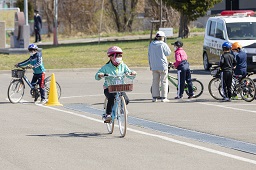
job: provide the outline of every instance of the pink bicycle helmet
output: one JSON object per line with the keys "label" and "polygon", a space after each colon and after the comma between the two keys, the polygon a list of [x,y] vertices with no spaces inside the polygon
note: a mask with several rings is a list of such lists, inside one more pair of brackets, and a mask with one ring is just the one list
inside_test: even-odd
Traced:
{"label": "pink bicycle helmet", "polygon": [[108,57],[109,56],[116,53],[122,54],[123,52],[121,48],[117,46],[113,46],[109,48],[107,52]]}

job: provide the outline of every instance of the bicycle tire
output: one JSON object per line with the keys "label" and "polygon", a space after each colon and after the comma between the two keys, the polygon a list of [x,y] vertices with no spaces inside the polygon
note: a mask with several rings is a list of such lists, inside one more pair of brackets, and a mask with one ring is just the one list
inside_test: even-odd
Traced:
{"label": "bicycle tire", "polygon": [[217,100],[221,100],[223,99],[223,95],[221,93],[221,79],[217,77],[213,78],[209,83],[208,86],[208,90],[210,94],[213,98]]}
{"label": "bicycle tire", "polygon": [[[51,76],[49,76],[45,79],[44,84],[45,82],[45,98],[46,96],[47,100],[49,95],[50,89]],[[61,88],[58,82],[56,82],[56,88],[58,96],[58,99],[60,99],[61,95]]]}
{"label": "bicycle tire", "polygon": [[12,81],[11,82],[8,88],[7,95],[10,102],[14,104],[18,103],[22,99],[24,95],[24,91],[25,87],[24,82],[20,79],[16,79]]}
{"label": "bicycle tire", "polygon": [[[111,119],[113,120],[108,123],[105,123],[107,127],[108,133],[111,134],[113,133],[114,129],[114,119]],[[106,97],[105,99],[103,109],[104,110],[104,114],[106,114],[106,111],[108,99]]]}
{"label": "bicycle tire", "polygon": [[[201,95],[202,95],[204,88],[203,84],[198,80],[194,79],[192,80],[193,88],[194,98],[196,98],[200,96]],[[185,91],[188,96],[189,96],[189,91],[187,87]]]}
{"label": "bicycle tire", "polygon": [[124,137],[126,135],[127,127],[127,115],[126,104],[123,96],[120,96],[120,102],[118,104],[116,112],[117,119],[118,121],[119,129],[121,137]]}
{"label": "bicycle tire", "polygon": [[241,88],[240,95],[243,100],[247,102],[252,102],[255,98],[255,96],[256,88],[253,80],[247,77],[245,78],[243,78],[240,83],[241,84]]}

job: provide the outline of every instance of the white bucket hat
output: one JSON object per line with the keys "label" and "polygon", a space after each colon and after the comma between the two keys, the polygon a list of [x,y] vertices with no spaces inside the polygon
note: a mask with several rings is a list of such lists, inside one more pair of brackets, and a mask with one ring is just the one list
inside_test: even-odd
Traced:
{"label": "white bucket hat", "polygon": [[164,32],[163,31],[159,31],[156,33],[156,37],[166,37]]}

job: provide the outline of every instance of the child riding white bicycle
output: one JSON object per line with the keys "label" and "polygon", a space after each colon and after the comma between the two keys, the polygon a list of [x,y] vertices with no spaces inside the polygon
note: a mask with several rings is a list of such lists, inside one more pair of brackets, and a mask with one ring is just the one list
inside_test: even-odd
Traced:
{"label": "child riding white bicycle", "polygon": [[[95,76],[95,79],[98,80],[102,79],[105,75],[109,74],[110,75],[116,75],[129,74],[133,76],[136,76],[137,73],[134,71],[130,70],[126,64],[122,61],[122,56],[123,52],[121,48],[117,46],[112,46],[114,47],[110,47],[107,52],[107,55],[110,59],[106,64],[99,69]],[[105,77],[105,81],[103,86],[105,95],[108,100],[106,112],[105,122],[109,121],[112,119],[111,116],[112,108],[114,104],[115,94],[117,93],[109,93],[108,86],[106,79]],[[122,92],[122,94],[127,104],[129,103],[129,99],[125,92]]]}
{"label": "child riding white bicycle", "polygon": [[[37,83],[39,84],[41,99],[41,104],[45,104],[47,102],[45,98],[44,80],[45,78],[45,70],[42,57],[42,53],[38,51],[38,49],[37,45],[33,44],[31,44],[28,46],[29,54],[30,52],[30,57],[26,60],[22,62],[16,64],[15,67],[19,67],[26,66],[30,65],[33,70],[33,77],[31,83],[33,86]],[[34,100],[36,103],[37,99],[37,95]]]}

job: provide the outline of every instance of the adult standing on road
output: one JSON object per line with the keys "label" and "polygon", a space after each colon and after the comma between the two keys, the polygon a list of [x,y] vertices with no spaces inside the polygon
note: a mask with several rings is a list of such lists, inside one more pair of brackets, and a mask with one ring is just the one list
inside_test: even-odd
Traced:
{"label": "adult standing on road", "polygon": [[[159,97],[160,97],[162,102],[168,102],[167,96],[168,90],[168,63],[167,58],[171,53],[171,51],[169,47],[164,41],[165,37],[166,37],[164,32],[159,30],[156,34],[155,38],[150,44],[148,50],[148,57],[150,69],[152,72],[153,77],[152,86],[152,102],[156,102]],[[161,88],[158,86],[161,85]]]}
{"label": "adult standing on road", "polygon": [[40,33],[42,28],[42,20],[40,14],[39,16],[39,12],[38,10],[34,10],[34,28],[35,38],[35,42],[33,43],[41,42],[41,37]]}

